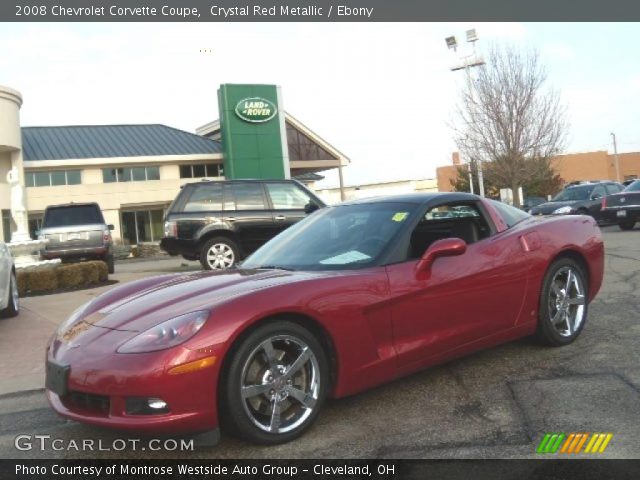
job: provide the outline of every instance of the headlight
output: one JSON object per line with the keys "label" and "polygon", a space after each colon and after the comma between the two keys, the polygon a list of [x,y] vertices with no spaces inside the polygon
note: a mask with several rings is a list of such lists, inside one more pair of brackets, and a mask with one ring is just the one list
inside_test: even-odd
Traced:
{"label": "headlight", "polygon": [[553,211],[553,214],[568,214],[572,212],[572,207],[568,206],[563,206],[565,207],[561,207]]}
{"label": "headlight", "polygon": [[210,314],[210,311],[196,311],[173,318],[149,329],[137,335],[120,346],[117,350],[118,353],[143,353],[167,349],[181,344],[194,336],[204,325]]}

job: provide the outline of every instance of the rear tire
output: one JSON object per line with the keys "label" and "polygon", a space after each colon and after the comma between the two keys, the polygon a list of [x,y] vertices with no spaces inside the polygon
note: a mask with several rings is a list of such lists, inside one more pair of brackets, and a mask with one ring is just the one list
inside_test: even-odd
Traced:
{"label": "rear tire", "polygon": [[545,274],[539,304],[539,314],[537,336],[544,344],[551,346],[563,346],[571,343],[579,336],[587,319],[588,307],[588,287],[584,267],[572,259],[564,257],[553,262]]}
{"label": "rear tire", "polygon": [[634,220],[628,220],[630,221],[620,222],[618,224],[619,228],[624,231],[632,230],[635,226],[636,221]]}
{"label": "rear tire", "polygon": [[235,242],[229,238],[225,237],[215,237],[205,241],[202,245],[200,251],[200,263],[205,270],[225,270],[234,266],[237,262],[239,258],[239,248]]}
{"label": "rear tire", "polygon": [[115,272],[115,267],[114,256],[112,255],[108,255],[105,260],[106,263],[108,268],[108,273],[110,274],[114,274]]}
{"label": "rear tire", "polygon": [[223,427],[230,433],[250,442],[266,445],[288,442],[303,434],[315,421],[327,395],[329,384],[329,371],[327,355],[317,338],[303,326],[289,321],[274,321],[254,329],[230,354],[229,362],[225,367],[219,387]]}
{"label": "rear tire", "polygon": [[19,310],[19,297],[15,272],[11,272],[9,285],[8,292],[8,297],[7,307],[0,311],[0,316],[5,318],[18,316]]}

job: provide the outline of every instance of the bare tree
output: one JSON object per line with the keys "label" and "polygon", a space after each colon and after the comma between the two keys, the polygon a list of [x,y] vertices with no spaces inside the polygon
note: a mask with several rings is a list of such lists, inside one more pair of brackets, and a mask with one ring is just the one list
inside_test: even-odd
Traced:
{"label": "bare tree", "polygon": [[494,45],[489,54],[487,64],[474,70],[478,73],[472,78],[469,71],[466,86],[463,90],[457,112],[457,120],[454,125],[455,139],[460,150],[470,160],[490,163],[486,169],[487,181],[499,188],[511,188],[514,193],[514,200],[519,207],[518,189],[524,185],[535,183],[554,174],[550,159],[562,151],[568,127],[565,107],[561,104],[559,93],[548,86],[546,70],[540,63],[538,53],[534,51],[523,52],[512,46],[500,47]]}

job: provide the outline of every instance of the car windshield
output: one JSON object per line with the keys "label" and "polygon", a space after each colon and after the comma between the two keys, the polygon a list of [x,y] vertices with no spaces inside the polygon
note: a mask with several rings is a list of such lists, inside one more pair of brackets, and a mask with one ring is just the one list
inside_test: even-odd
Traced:
{"label": "car windshield", "polygon": [[43,228],[96,224],[104,223],[100,210],[94,205],[75,205],[77,206],[59,207],[55,207],[47,209],[43,223]]}
{"label": "car windshield", "polygon": [[562,191],[554,197],[551,201],[553,202],[576,201],[584,200],[588,199],[590,194],[594,187],[591,185],[588,186],[570,187]]}
{"label": "car windshield", "polygon": [[640,192],[640,180],[638,180],[629,185],[623,190],[626,192]]}
{"label": "car windshield", "polygon": [[321,209],[310,215],[302,221],[289,228],[264,245],[242,263],[241,268],[251,269],[258,268],[277,268],[297,270],[330,270],[363,268],[374,265],[377,259],[382,255],[417,208],[415,204],[381,202],[333,206]]}

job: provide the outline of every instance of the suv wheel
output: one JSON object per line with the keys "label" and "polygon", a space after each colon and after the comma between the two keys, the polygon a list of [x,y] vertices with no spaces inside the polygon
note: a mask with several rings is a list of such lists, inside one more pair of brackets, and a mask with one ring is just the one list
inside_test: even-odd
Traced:
{"label": "suv wheel", "polygon": [[201,264],[205,270],[224,270],[230,268],[235,265],[239,257],[239,251],[238,247],[234,241],[225,237],[215,237],[208,240],[203,243],[200,252],[200,260]]}
{"label": "suv wheel", "polygon": [[108,269],[108,273],[110,274],[114,274],[115,270],[114,261],[114,256],[112,255],[108,255],[105,259]]}

